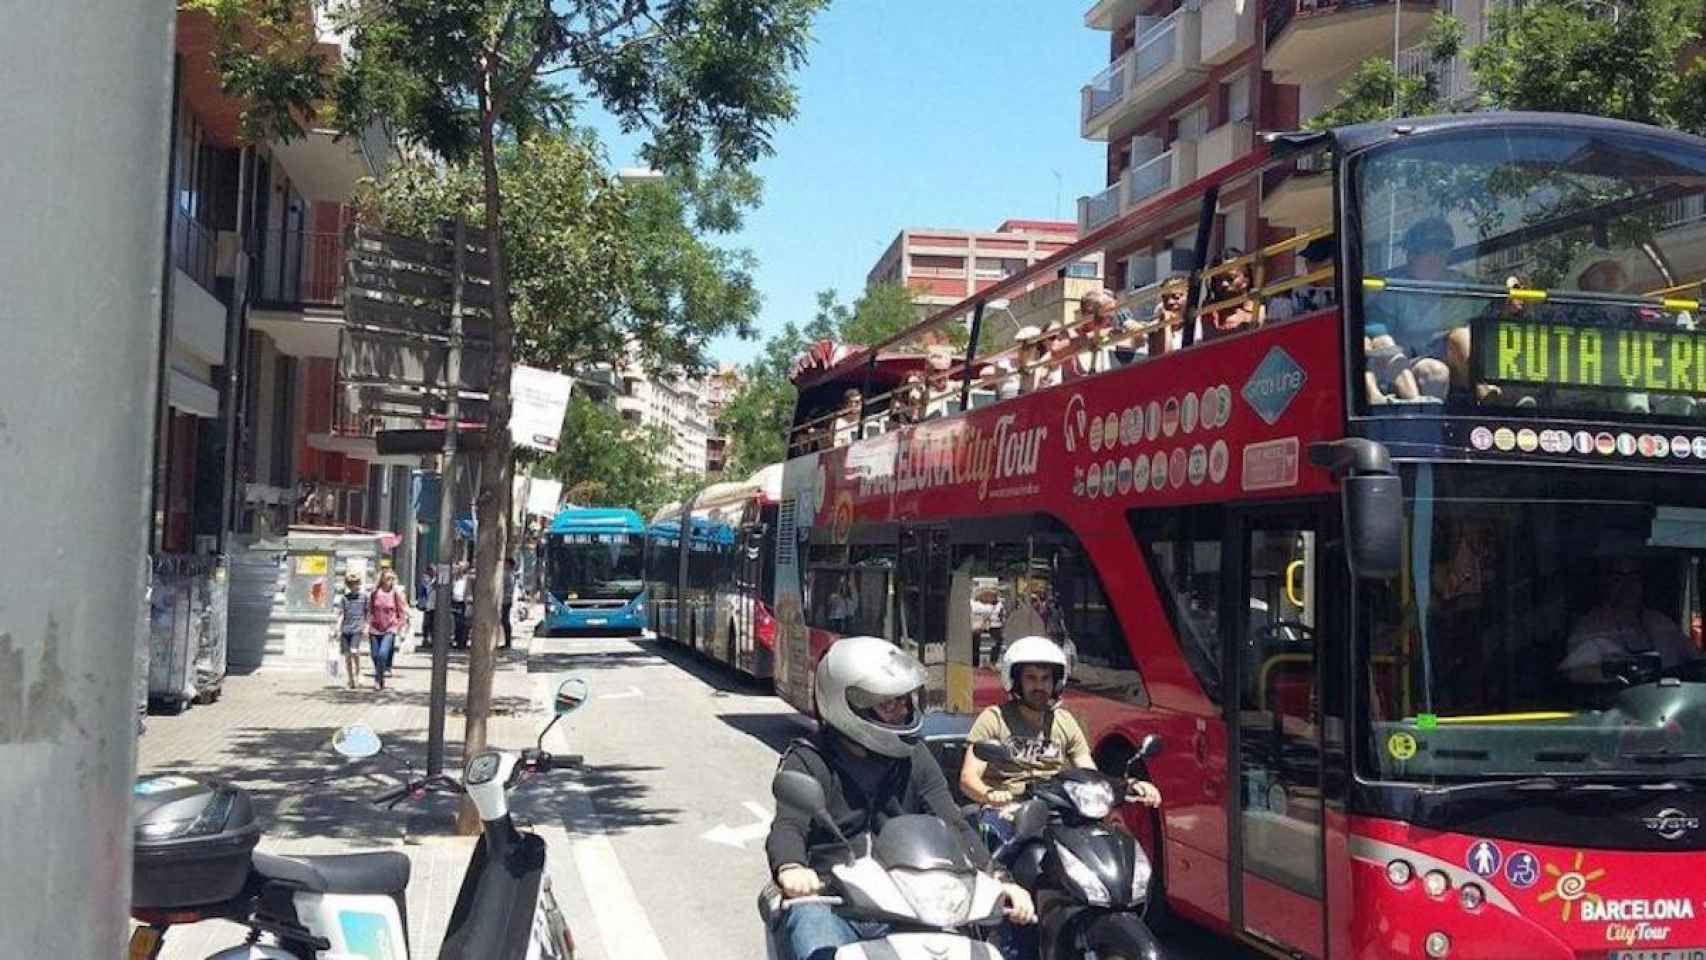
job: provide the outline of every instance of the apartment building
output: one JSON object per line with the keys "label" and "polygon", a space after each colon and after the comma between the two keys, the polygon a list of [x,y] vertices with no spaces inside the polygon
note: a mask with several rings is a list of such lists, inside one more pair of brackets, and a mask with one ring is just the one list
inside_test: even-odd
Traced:
{"label": "apartment building", "polygon": [[671,380],[651,376],[637,368],[623,368],[618,375],[619,388],[610,401],[625,421],[638,426],[661,428],[669,438],[667,447],[663,452],[666,465],[677,471],[698,474],[721,472],[726,445],[716,427],[716,417],[711,400],[713,377],[700,379],[678,378]]}
{"label": "apartment building", "polygon": [[[360,136],[337,140],[330,130],[312,130],[290,143],[245,143],[239,131],[243,103],[225,94],[211,58],[217,34],[206,14],[177,12],[167,237],[170,282],[163,309],[160,406],[156,413],[151,553],[154,569],[153,630],[162,649],[161,634],[214,622],[225,633],[227,587],[233,612],[242,604],[243,554],[251,541],[302,520],[381,526],[371,501],[371,461],[328,447],[339,431],[335,368],[342,317],[342,232],[357,179],[380,173],[396,150],[377,122]],[[229,658],[236,665],[259,663],[261,639],[239,641],[234,633]],[[345,50],[340,39],[321,29],[321,52],[335,63]],[[274,563],[270,552],[256,590],[266,590]],[[300,14],[322,25],[316,7],[303,1]]]}
{"label": "apartment building", "polygon": [[[1077,224],[1061,221],[1007,219],[990,232],[945,228],[908,228],[901,230],[867,275],[867,286],[900,282],[914,291],[913,301],[922,319],[1022,271],[1073,243],[1080,236]],[[1081,278],[1101,277],[1100,258],[1089,258],[1068,268],[1069,275]]]}
{"label": "apartment building", "polygon": [[[1102,190],[1078,199],[1078,228],[1085,233],[1246,157],[1254,148],[1256,131],[1293,129],[1337,103],[1341,87],[1360,62],[1372,56],[1397,56],[1400,69],[1411,74],[1434,72],[1442,90],[1453,98],[1467,94],[1467,73],[1460,61],[1438,69],[1419,48],[1433,14],[1447,8],[1465,20],[1471,44],[1486,34],[1482,0],[1265,0],[1100,0],[1084,14],[1085,26],[1109,34],[1108,60],[1081,90],[1081,136],[1108,145]],[[1322,210],[1323,192],[1304,178],[1294,178],[1263,195],[1260,183],[1247,183],[1221,196],[1218,245],[1247,249],[1288,236]],[[1187,264],[1183,253],[1194,245],[1194,208],[1170,221],[1163,215],[1139,233],[1114,239],[1108,249],[1108,281],[1122,291],[1141,290]]]}

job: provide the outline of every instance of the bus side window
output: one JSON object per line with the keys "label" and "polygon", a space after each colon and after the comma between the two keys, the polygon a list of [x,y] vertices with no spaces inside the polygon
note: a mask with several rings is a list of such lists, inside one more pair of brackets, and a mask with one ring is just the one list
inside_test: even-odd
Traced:
{"label": "bus side window", "polygon": [[1221,633],[1219,618],[1222,562],[1221,511],[1217,508],[1202,508],[1192,511],[1170,511],[1152,514],[1132,513],[1132,526],[1147,562],[1148,573],[1168,615],[1185,660],[1211,702],[1220,703],[1222,695]]}

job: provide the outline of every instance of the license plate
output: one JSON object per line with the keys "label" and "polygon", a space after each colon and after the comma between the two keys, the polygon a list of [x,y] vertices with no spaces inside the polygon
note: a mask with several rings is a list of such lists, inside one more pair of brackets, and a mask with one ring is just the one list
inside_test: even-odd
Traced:
{"label": "license plate", "polygon": [[1607,960],[1706,960],[1706,947],[1681,948],[1665,948],[1614,950],[1609,952]]}
{"label": "license plate", "polygon": [[585,622],[590,626],[598,626],[607,624],[607,618],[588,618]]}
{"label": "license plate", "polygon": [[129,942],[127,956],[128,960],[155,960],[163,939],[161,931],[147,925],[134,928]]}

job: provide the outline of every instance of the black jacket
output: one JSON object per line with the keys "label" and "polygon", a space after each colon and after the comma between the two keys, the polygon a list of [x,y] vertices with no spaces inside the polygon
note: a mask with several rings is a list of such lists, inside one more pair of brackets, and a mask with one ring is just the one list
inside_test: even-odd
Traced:
{"label": "black jacket", "polygon": [[[859,853],[865,849],[862,833],[877,834],[889,818],[909,814],[934,814],[959,831],[970,861],[980,869],[991,869],[988,850],[954,802],[940,766],[923,743],[916,744],[910,757],[894,760],[875,798],[864,798],[856,783],[847,782],[837,764],[844,761],[846,748],[839,735],[823,731],[791,744],[778,769],[805,772],[822,784],[830,815]],[[781,864],[799,863],[826,873],[829,866],[843,861],[845,854],[832,833],[805,814],[779,806],[765,846],[772,875]]]}

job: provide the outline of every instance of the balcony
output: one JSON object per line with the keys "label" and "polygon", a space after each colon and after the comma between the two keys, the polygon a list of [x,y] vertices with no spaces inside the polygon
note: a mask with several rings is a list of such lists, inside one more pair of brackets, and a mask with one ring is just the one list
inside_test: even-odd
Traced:
{"label": "balcony", "polygon": [[344,250],[342,233],[276,229],[262,232],[249,287],[252,304],[251,325],[273,337],[281,352],[295,357],[337,357],[339,333],[343,327],[344,279]]}
{"label": "balcony", "polygon": [[1136,45],[1100,71],[1081,91],[1081,137],[1092,140],[1114,139],[1142,117],[1195,87],[1201,81],[1201,16],[1195,5],[1182,8],[1147,27],[1138,37]]}
{"label": "balcony", "polygon": [[1242,158],[1251,152],[1253,145],[1253,125],[1247,120],[1226,123],[1208,132],[1197,145],[1197,169],[1202,174],[1207,174]]}
{"label": "balcony", "polygon": [[1141,0],[1098,0],[1084,15],[1084,25],[1090,29],[1111,31],[1116,29],[1137,16],[1143,5]]}
{"label": "balcony", "polygon": [[184,210],[174,204],[172,231],[172,254],[174,266],[210,293],[215,293],[216,282],[217,245],[215,233]]}
{"label": "balcony", "polygon": [[1091,231],[1134,209],[1145,201],[1189,183],[1197,174],[1197,145],[1194,141],[1177,141],[1167,150],[1126,170],[1116,183],[1097,194],[1079,198],[1079,222],[1081,234]]}
{"label": "balcony", "polygon": [[1389,0],[1267,0],[1265,69],[1271,70],[1277,83],[1302,85],[1326,80],[1373,56],[1391,56],[1394,38],[1394,15],[1398,18],[1399,45],[1414,44],[1422,39],[1437,6],[1433,0],[1406,0],[1395,13]]}
{"label": "balcony", "polygon": [[1332,181],[1330,164],[1321,156],[1299,157],[1291,170],[1270,170],[1264,181],[1261,214],[1272,227],[1307,230],[1332,222]]}
{"label": "balcony", "polygon": [[1419,44],[1400,51],[1397,62],[1398,74],[1407,77],[1431,77],[1437,94],[1443,100],[1450,103],[1461,102],[1473,96],[1474,92],[1473,76],[1462,54],[1442,63],[1434,63],[1425,44]]}
{"label": "balcony", "polygon": [[1202,5],[1200,62],[1205,65],[1219,65],[1230,61],[1252,45],[1255,37],[1256,11],[1258,0],[1206,0]]}

